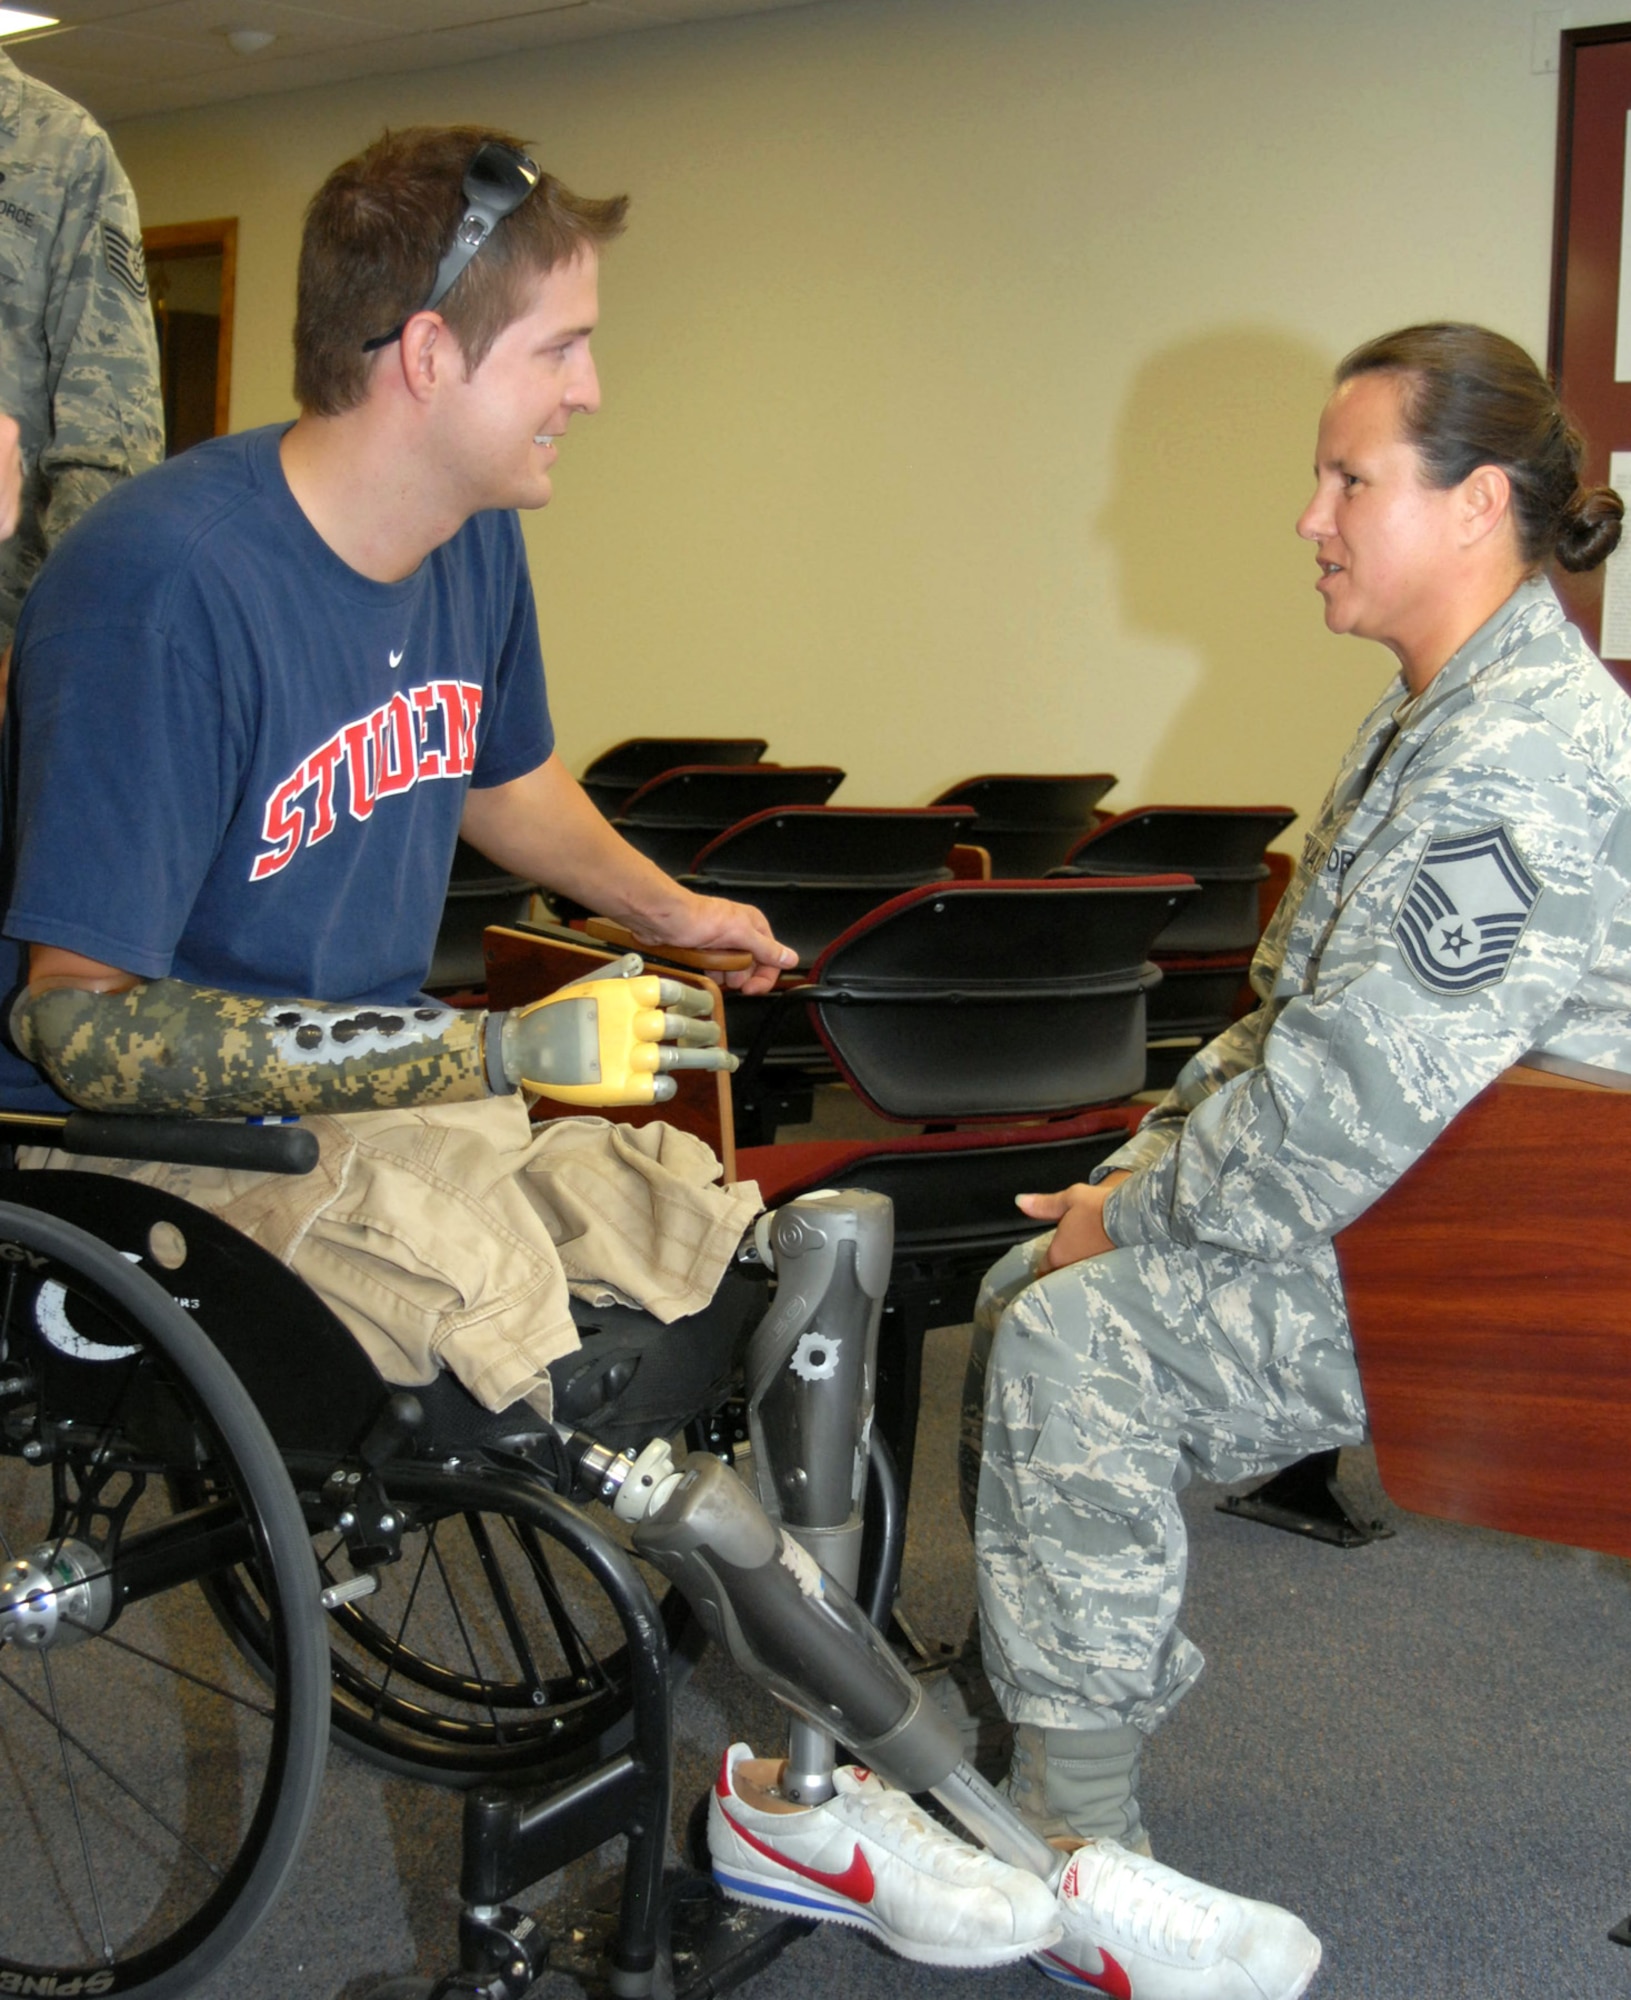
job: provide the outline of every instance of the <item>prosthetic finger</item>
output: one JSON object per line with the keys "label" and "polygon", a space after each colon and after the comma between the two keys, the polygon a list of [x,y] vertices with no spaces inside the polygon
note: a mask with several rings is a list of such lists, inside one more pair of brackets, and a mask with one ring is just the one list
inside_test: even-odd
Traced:
{"label": "prosthetic finger", "polygon": [[659,979],[658,1003],[661,1007],[680,1013],[706,1019],[712,1016],[712,998],[704,989],[688,986],[670,979]]}
{"label": "prosthetic finger", "polygon": [[721,1039],[720,1028],[711,1018],[698,1019],[688,1014],[665,1012],[641,1021],[636,1030],[641,1039],[672,1043],[695,1048],[709,1048],[717,1046]]}
{"label": "prosthetic finger", "polygon": [[707,1071],[732,1072],[739,1066],[739,1059],[728,1051],[715,1046],[700,1049],[665,1044],[657,1045],[656,1052],[658,1073],[687,1069]]}
{"label": "prosthetic finger", "polygon": [[644,961],[637,952],[627,952],[618,958],[602,964],[583,974],[576,984],[587,984],[608,979],[625,979],[641,975],[644,970]]}

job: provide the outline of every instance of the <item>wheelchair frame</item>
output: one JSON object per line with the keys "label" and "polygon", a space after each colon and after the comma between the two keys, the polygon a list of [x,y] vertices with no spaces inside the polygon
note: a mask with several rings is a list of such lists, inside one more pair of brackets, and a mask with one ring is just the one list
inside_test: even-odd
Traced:
{"label": "wheelchair frame", "polygon": [[[559,1492],[573,1474],[545,1430],[467,1409],[459,1440],[425,1432],[420,1398],[388,1389],[346,1330],[299,1280],[237,1231],[159,1189],[107,1175],[34,1171],[0,1174],[0,1496],[26,1475],[50,1483],[45,1525],[25,1547],[0,1500],[0,1639],[39,1652],[46,1688],[26,1712],[55,1728],[88,1907],[64,1921],[82,1932],[77,1958],[0,1944],[0,1991],[183,1996],[227,1961],[277,1900],[296,1858],[321,1784],[332,1676],[334,1724],[350,1746],[400,1772],[466,1786],[458,1970],[435,1990],[517,2000],[547,1964],[548,1940],[508,1899],[617,1833],[630,1837],[619,1909],[608,1945],[608,1990],[635,1997],[658,1988],[675,1884],[664,1880],[670,1820],[670,1701],[686,1606],[672,1590],[661,1607],[628,1552]],[[128,1644],[120,1635],[124,1607],[168,1592],[200,1595],[238,1656],[217,1682],[219,1705],[236,1711],[258,1688],[270,1732],[253,1813],[222,1836],[237,1853],[208,1863],[182,1914],[160,1935],[144,1910],[123,1956],[92,1867],[89,1826],[109,1824],[108,1806],[76,1796],[75,1761],[132,1798],[129,1782],[60,1711],[61,1665]],[[522,1676],[519,1684],[489,1681],[454,1609],[487,1725],[433,1711],[434,1668],[374,1626],[371,1646],[388,1668],[373,1708],[330,1655],[328,1630],[368,1621],[364,1581],[401,1560],[403,1537],[453,1520],[502,1523],[516,1546],[500,1551],[493,1530],[469,1528],[474,1559]],[[732,1912],[729,1945],[717,1949],[693,1887],[686,1910],[695,1983],[719,1992],[807,1925]],[[880,1442],[868,1466],[883,1530],[868,1610],[886,1619],[898,1571],[903,1511]],[[609,1606],[617,1648],[602,1659],[582,1637],[550,1564],[564,1550]],[[537,1635],[503,1576],[519,1550],[561,1655],[562,1674],[540,1671]],[[711,1369],[695,1417],[715,1419],[719,1384]],[[196,1707],[209,1681],[182,1664],[179,1681]],[[117,1478],[139,1489],[120,1515],[105,1490]],[[32,1605],[40,1619],[85,1628],[28,1634]],[[0,1650],[0,1695],[22,1700]],[[85,1593],[114,1591],[114,1615]],[[400,1666],[409,1694],[384,1693]],[[312,1532],[330,1542],[319,1574]]]}

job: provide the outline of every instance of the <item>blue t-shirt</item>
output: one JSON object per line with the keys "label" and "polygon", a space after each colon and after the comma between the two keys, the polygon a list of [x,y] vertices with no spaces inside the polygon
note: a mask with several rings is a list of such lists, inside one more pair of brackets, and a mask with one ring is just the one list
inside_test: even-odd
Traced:
{"label": "blue t-shirt", "polygon": [[[32,589],[19,627],[5,758],[5,939],[61,946],[137,974],[275,997],[402,1004],[420,989],[431,959],[467,789],[507,783],[542,764],[553,747],[533,600],[518,521],[512,513],[479,513],[399,583],[379,584],[350,569],[320,538],[290,494],[277,454],[283,426],[210,441],[109,494],[64,538]],[[37,1073],[7,1047],[0,1062],[0,1105],[36,1109],[56,1101]],[[26,974],[26,952],[14,941],[0,970],[5,1007]]]}

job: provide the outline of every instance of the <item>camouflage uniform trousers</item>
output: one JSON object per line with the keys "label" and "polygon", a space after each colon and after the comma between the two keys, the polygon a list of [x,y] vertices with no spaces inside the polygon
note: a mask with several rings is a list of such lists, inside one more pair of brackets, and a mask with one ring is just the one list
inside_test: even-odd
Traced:
{"label": "camouflage uniform trousers", "polygon": [[1362,1442],[1366,1420],[1339,1277],[1329,1246],[1296,1261],[1256,1259],[1218,1248],[1132,1245],[1035,1279],[1045,1238],[1016,1247],[988,1274],[977,1307],[959,1452],[965,1511],[971,1507],[985,1670],[1010,1721],[1077,1729],[1130,1722],[1152,1731],[1199,1676],[1203,1656],[1177,1627],[1188,1548],[1177,1496],[1194,1473],[1223,1482],[1269,1473],[1313,1451]]}

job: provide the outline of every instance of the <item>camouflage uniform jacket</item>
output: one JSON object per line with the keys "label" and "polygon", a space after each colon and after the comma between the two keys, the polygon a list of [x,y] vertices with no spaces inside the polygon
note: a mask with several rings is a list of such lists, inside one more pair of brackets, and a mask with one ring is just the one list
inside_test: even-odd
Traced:
{"label": "camouflage uniform jacket", "polygon": [[155,334],[148,298],[136,198],[105,134],[82,107],[21,73],[0,51],[0,409],[20,425],[24,467],[22,519],[15,537],[0,546],[0,647],[10,642],[23,596],[48,551],[75,520],[114,483],[161,460],[164,437]]}
{"label": "camouflage uniform jacket", "polygon": [[1217,1245],[1261,1257],[1308,1256],[1385,1191],[1480,1089],[1522,1057],[1570,1072],[1583,1065],[1631,1074],[1631,704],[1566,619],[1549,584],[1524,583],[1413,701],[1398,679],[1366,720],[1345,759],[1251,970],[1260,1006],[1195,1056],[1134,1138],[1099,1170],[1140,1169],[1107,1200],[1104,1223],[1113,1241]]}

